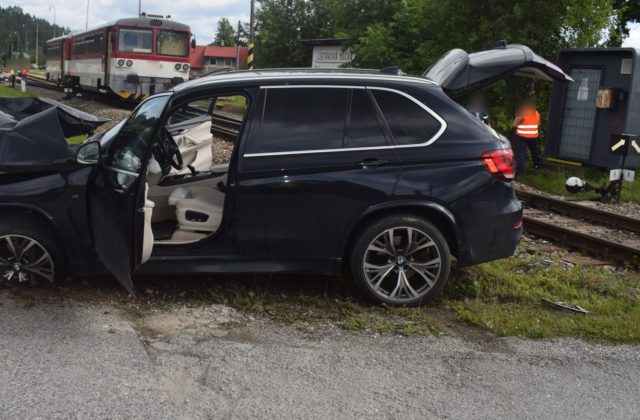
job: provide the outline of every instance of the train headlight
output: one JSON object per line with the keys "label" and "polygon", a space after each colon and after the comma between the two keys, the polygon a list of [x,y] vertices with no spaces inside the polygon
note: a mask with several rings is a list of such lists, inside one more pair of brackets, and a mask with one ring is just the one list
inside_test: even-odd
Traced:
{"label": "train headlight", "polygon": [[120,59],[117,61],[117,65],[121,67],[125,65],[125,60],[121,59]]}
{"label": "train headlight", "polygon": [[126,62],[126,66],[129,67],[131,67],[133,64],[132,60],[127,60]]}
{"label": "train headlight", "polygon": [[180,63],[176,63],[175,65],[175,69],[179,71],[181,69],[181,65]]}
{"label": "train headlight", "polygon": [[189,70],[189,66],[188,64],[184,64],[183,63],[182,68],[184,71],[188,71]]}

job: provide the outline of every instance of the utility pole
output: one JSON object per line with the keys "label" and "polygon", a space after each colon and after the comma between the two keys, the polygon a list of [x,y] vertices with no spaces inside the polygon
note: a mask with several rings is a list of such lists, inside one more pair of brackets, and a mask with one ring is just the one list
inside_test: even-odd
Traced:
{"label": "utility pole", "polygon": [[141,16],[141,0],[139,0],[138,3],[138,16]]}
{"label": "utility pole", "polygon": [[39,51],[39,44],[38,46],[39,39],[39,35],[38,30],[39,32],[39,25],[37,17],[36,20],[36,38],[35,53],[36,65],[36,69],[40,68],[39,67],[38,57]]}
{"label": "utility pole", "polygon": [[253,66],[254,58],[254,37],[255,15],[255,0],[250,0],[250,27],[248,45],[248,53],[247,64],[249,70],[253,70],[254,64]]}
{"label": "utility pole", "polygon": [[88,29],[89,10],[89,8],[90,0],[87,0],[86,13],[86,18],[85,29]]}
{"label": "utility pole", "polygon": [[56,27],[55,29],[56,21],[56,12],[55,5],[50,5],[49,7],[49,11],[53,10],[53,38],[57,37],[56,36]]}
{"label": "utility pole", "polygon": [[23,52],[27,52],[28,50],[28,40],[27,36],[28,24],[26,23],[23,25],[25,29],[25,36]]}

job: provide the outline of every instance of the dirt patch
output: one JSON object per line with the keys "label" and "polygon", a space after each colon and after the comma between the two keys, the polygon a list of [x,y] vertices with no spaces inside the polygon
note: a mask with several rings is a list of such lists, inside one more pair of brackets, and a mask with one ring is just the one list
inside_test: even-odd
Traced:
{"label": "dirt patch", "polygon": [[195,308],[182,307],[166,311],[139,312],[130,318],[136,328],[143,336],[154,339],[163,339],[184,338],[196,340],[225,336],[230,327],[240,325],[246,322],[246,318],[230,307],[223,305],[212,305]]}

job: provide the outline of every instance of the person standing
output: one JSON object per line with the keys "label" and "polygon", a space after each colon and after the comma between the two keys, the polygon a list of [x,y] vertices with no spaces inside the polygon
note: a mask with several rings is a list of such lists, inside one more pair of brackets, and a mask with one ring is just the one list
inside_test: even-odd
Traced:
{"label": "person standing", "polygon": [[11,87],[14,88],[15,88],[16,77],[16,73],[15,70],[12,69],[10,73],[10,79]]}
{"label": "person standing", "polygon": [[539,139],[540,113],[536,110],[534,99],[527,99],[520,104],[516,111],[516,116],[513,121],[512,126],[515,130],[516,138],[516,151],[517,175],[521,175],[525,172],[526,156],[526,148],[530,150],[535,170],[540,168],[542,163],[540,158]]}

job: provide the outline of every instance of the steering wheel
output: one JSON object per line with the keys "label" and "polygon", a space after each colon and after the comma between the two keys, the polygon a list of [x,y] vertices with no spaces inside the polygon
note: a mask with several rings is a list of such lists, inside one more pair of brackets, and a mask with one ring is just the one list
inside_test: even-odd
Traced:
{"label": "steering wheel", "polygon": [[160,141],[157,146],[158,147],[158,151],[162,158],[174,168],[179,170],[183,168],[183,159],[177,144],[171,135],[168,130],[164,129],[163,128]]}

